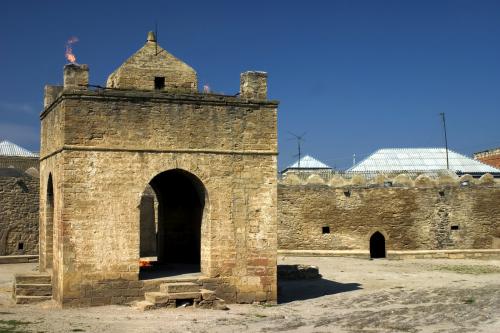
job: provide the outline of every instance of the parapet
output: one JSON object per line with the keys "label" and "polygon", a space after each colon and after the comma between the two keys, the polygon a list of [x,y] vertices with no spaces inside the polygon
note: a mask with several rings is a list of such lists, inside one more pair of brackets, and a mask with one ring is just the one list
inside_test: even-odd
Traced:
{"label": "parapet", "polygon": [[46,108],[54,102],[62,91],[63,90],[63,86],[59,86],[47,85],[44,88],[44,108]]}
{"label": "parapet", "polygon": [[248,71],[241,74],[240,79],[240,96],[243,98],[262,100],[267,100],[267,73],[259,71]]}
{"label": "parapet", "polygon": [[76,64],[68,64],[64,66],[64,89],[70,89],[85,90],[88,88],[89,80],[89,67],[84,64],[80,65]]}
{"label": "parapet", "polygon": [[278,183],[283,185],[326,186],[337,188],[348,187],[371,188],[381,187],[390,188],[421,188],[444,187],[464,187],[477,185],[488,186],[500,186],[500,179],[495,179],[491,174],[487,173],[482,176],[478,179],[474,179],[471,175],[467,174],[463,175],[459,178],[448,174],[443,174],[432,177],[431,175],[422,174],[413,179],[407,174],[392,175],[388,174],[379,174],[367,180],[364,175],[360,174],[344,175],[338,174],[334,174],[328,177],[326,174],[308,173],[301,175],[294,173],[287,173]]}

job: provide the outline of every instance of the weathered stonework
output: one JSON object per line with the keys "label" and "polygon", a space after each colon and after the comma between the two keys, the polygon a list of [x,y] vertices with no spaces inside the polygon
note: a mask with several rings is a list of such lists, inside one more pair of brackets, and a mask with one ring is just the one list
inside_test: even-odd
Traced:
{"label": "weathered stonework", "polygon": [[[172,196],[168,186],[161,185],[161,176],[183,177],[195,187],[194,196],[201,201],[201,220],[198,258],[203,278],[216,280],[211,285],[219,297],[231,302],[276,301],[277,199],[277,136],[276,127],[277,101],[197,93],[196,77],[191,68],[162,51],[157,57],[151,53],[155,48],[150,39],[146,45],[109,77],[108,85],[115,89],[91,90],[67,85],[42,114],[41,156],[40,239],[40,269],[52,271],[53,297],[59,304],[76,306],[110,304],[119,304],[144,294],[143,282],[139,277],[141,200],[149,183],[158,193],[160,204],[159,214],[172,218],[165,196]],[[187,248],[171,249],[165,247],[158,250],[158,259],[182,257]],[[158,237],[171,237],[167,219],[157,223],[166,225],[158,231]],[[154,89],[154,77],[165,76],[165,89]],[[181,195],[186,189],[179,188]]]}
{"label": "weathered stonework", "polygon": [[[139,90],[149,90],[170,91],[193,92],[197,92],[197,79],[196,72],[188,65],[175,57],[157,44],[154,34],[150,32],[146,44],[132,56],[114,72],[109,77],[107,83],[107,87],[112,88]],[[162,80],[163,84],[158,85]]]}
{"label": "weathered stonework", "polygon": [[393,186],[374,185],[358,186],[347,185],[336,187],[314,183],[302,184],[289,184],[285,182],[278,185],[278,246],[280,250],[370,250],[370,236],[378,231],[384,236],[387,250],[436,250],[459,249],[500,249],[500,186],[496,182],[485,184],[479,180],[466,186],[460,186],[457,179],[453,184],[447,176],[444,180],[419,177],[414,183],[406,177],[398,176]]}
{"label": "weathered stonework", "polygon": [[12,168],[20,170],[25,171],[32,168],[38,171],[39,167],[39,161],[38,157],[33,157],[11,156],[0,156],[0,168]]}
{"label": "weathered stonework", "polygon": [[17,171],[22,174],[18,176],[4,176],[0,175],[0,205],[1,209],[0,220],[0,256],[11,255],[17,255],[38,254],[38,212],[39,190],[39,179]]}

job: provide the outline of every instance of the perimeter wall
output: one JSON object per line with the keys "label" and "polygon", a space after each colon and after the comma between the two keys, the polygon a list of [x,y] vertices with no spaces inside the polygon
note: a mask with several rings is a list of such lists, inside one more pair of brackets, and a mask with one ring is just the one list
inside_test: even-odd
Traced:
{"label": "perimeter wall", "polygon": [[283,250],[369,250],[371,236],[378,231],[384,235],[386,250],[437,250],[460,249],[500,249],[500,184],[487,174],[477,181],[468,175],[463,175],[460,179],[445,175],[435,178],[420,176],[414,180],[404,174],[390,179],[380,174],[369,182],[360,175],[355,175],[349,180],[336,175],[327,183],[319,176],[313,174],[305,181],[293,174],[282,179],[278,187],[278,249]]}

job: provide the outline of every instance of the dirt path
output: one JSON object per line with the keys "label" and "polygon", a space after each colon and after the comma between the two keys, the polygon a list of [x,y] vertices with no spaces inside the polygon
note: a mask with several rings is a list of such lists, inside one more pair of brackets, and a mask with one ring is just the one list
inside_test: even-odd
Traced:
{"label": "dirt path", "polygon": [[173,310],[156,310],[143,313],[129,307],[117,306],[108,306],[83,309],[54,309],[50,303],[33,306],[12,306],[7,291],[10,287],[9,274],[16,266],[18,271],[31,270],[33,265],[0,265],[0,332],[213,332],[386,332],[484,332],[495,333],[500,332],[500,261],[458,260],[409,260],[401,261],[352,259],[346,258],[280,258],[280,263],[293,264],[311,264],[319,266],[323,279],[304,281],[284,281],[280,283],[280,304],[276,306],[244,305],[230,305],[230,311],[201,310],[190,308],[180,308]]}

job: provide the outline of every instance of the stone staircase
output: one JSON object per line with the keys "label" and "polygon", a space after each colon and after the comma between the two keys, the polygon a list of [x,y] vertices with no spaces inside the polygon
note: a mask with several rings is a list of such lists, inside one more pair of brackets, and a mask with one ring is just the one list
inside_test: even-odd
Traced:
{"label": "stone staircase", "polygon": [[30,304],[50,300],[52,299],[52,291],[51,276],[48,274],[19,274],[15,276],[13,286],[13,298],[16,304]]}
{"label": "stone staircase", "polygon": [[227,310],[224,300],[217,298],[214,291],[202,289],[198,283],[194,281],[185,281],[181,282],[168,282],[160,284],[160,291],[154,292],[146,292],[144,301],[136,302],[135,307],[142,311],[160,308],[173,308],[187,306],[191,305],[198,308]]}

